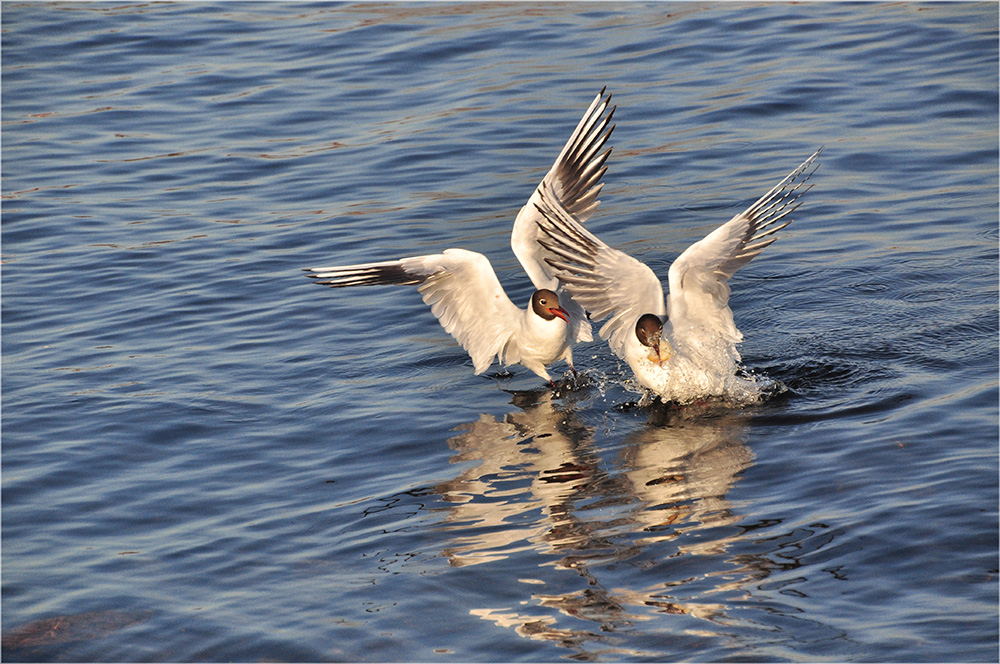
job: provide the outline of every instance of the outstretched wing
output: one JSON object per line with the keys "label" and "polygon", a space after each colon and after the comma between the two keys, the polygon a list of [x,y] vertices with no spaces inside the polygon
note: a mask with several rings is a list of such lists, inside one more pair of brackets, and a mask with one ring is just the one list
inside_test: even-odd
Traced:
{"label": "outstretched wing", "polygon": [[481,254],[461,249],[449,249],[440,254],[419,256],[390,261],[344,266],[306,269],[317,284],[338,287],[390,284],[416,285],[424,300],[441,324],[472,357],[477,375],[485,371],[518,328],[521,311],[506,295],[488,259]]}
{"label": "outstretched wing", "polygon": [[736,271],[748,263],[776,239],[774,234],[792,222],[788,215],[802,203],[798,199],[813,186],[806,183],[819,165],[807,170],[821,152],[821,148],[771,190],[747,209],[684,251],[672,264],[668,273],[669,293],[667,303],[675,339],[682,340],[686,336],[706,342],[720,337],[728,343],[738,343],[741,339],[728,304],[730,289],[728,281]]}
{"label": "outstretched wing", "polygon": [[[550,204],[561,208],[581,221],[585,221],[599,205],[597,198],[603,186],[600,181],[607,168],[605,164],[612,148],[602,151],[614,128],[610,123],[615,107],[609,107],[611,96],[602,89],[592,102],[551,168],[516,217],[511,236],[511,247],[536,289],[546,288],[555,290],[559,287],[553,270],[544,260],[543,251],[536,241],[541,236],[537,226],[541,216],[536,207],[541,201],[541,190],[544,186],[550,193]],[[589,324],[582,309],[564,297],[560,300],[574,321],[573,337],[578,341],[589,341],[591,337]]]}
{"label": "outstretched wing", "polygon": [[584,222],[600,204],[597,198],[603,186],[599,181],[607,169],[605,163],[612,149],[601,151],[615,126],[609,126],[615,107],[609,108],[611,95],[602,98],[606,90],[602,89],[592,102],[553,165],[516,217],[511,237],[512,249],[537,289],[545,288],[554,289],[557,285],[553,272],[545,262],[537,242],[539,235],[537,227],[540,216],[537,207],[542,197],[541,188],[548,188],[550,205],[557,206]]}
{"label": "outstretched wing", "polygon": [[666,312],[662,287],[658,278],[648,266],[626,254],[609,246],[591,233],[560,205],[554,203],[544,182],[539,190],[542,194],[536,208],[539,214],[538,226],[542,233],[537,243],[545,250],[543,259],[553,270],[565,289],[599,321],[611,317],[600,329],[601,338],[609,341],[610,348],[620,357],[624,357],[626,339],[640,316],[648,312],[662,317]]}

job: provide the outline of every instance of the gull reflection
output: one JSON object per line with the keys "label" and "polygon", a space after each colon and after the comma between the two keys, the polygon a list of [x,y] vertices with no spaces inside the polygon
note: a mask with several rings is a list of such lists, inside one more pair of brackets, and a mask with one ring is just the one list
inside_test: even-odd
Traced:
{"label": "gull reflection", "polygon": [[[629,437],[618,461],[622,475],[628,478],[631,490],[643,504],[632,516],[651,535],[644,540],[649,542],[675,538],[682,533],[738,523],[741,517],[733,513],[726,496],[737,475],[751,464],[753,455],[745,445],[745,431],[749,418],[742,412],[720,410],[712,404],[653,411],[650,425]],[[725,540],[708,540],[703,542],[683,546],[680,551],[688,553],[721,553],[725,548]]]}
{"label": "gull reflection", "polygon": [[458,533],[445,553],[453,566],[464,566],[502,559],[517,551],[571,545],[581,537],[571,525],[573,504],[586,488],[599,480],[601,474],[597,457],[593,451],[591,431],[575,419],[572,410],[553,403],[551,392],[523,392],[514,395],[513,402],[522,409],[509,413],[500,420],[484,414],[475,422],[458,428],[464,431],[447,442],[457,453],[450,459],[454,463],[474,463],[458,477],[434,488],[451,505],[444,527]]}
{"label": "gull reflection", "polygon": [[[514,393],[515,409],[498,419],[488,415],[458,429],[462,432],[449,440],[454,463],[469,464],[456,478],[435,488],[450,505],[442,527],[454,533],[443,553],[455,567],[502,561],[516,553],[533,552],[539,556],[539,564],[576,573],[554,593],[553,579],[520,578],[527,598],[516,605],[476,608],[471,613],[532,639],[550,640],[579,651],[575,658],[589,658],[581,649],[588,641],[600,640],[603,654],[614,650],[606,634],[662,613],[682,614],[714,622],[726,613],[724,604],[682,601],[675,596],[688,579],[662,577],[666,559],[682,556],[719,556],[740,533],[740,516],[726,498],[739,473],[753,462],[745,443],[748,414],[711,404],[649,410],[649,419],[616,443],[612,433],[583,422],[571,403],[554,401],[550,392]],[[714,592],[733,582],[734,567],[712,560],[719,581],[708,582]],[[657,574],[642,574],[643,567],[657,567]],[[652,575],[656,583],[641,582]]]}

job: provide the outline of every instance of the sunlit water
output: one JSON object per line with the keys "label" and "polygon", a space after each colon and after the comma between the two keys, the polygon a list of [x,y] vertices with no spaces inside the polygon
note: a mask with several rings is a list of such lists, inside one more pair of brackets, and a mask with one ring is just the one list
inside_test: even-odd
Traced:
{"label": "sunlit water", "polygon": [[[3,4],[2,560],[3,658],[7,661],[754,661],[998,661],[997,4],[964,4],[165,4]],[[734,277],[732,302],[748,373],[787,387],[759,405],[642,406],[626,368],[599,342],[575,349],[582,380],[554,391],[520,367],[474,376],[470,359],[441,329],[412,287],[320,290],[299,269],[463,248],[487,254],[512,298],[523,307],[531,288],[507,245],[512,221],[597,90],[607,85],[619,107],[603,202],[588,227],[663,275],[677,254],[761,195],[822,144],[825,148],[813,189],[780,240]]]}

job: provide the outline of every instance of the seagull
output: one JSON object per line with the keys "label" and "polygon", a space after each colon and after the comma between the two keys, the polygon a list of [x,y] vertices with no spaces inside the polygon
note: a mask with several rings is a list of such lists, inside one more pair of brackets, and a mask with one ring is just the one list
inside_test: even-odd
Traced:
{"label": "seagull", "polygon": [[594,322],[609,318],[598,332],[618,357],[625,360],[648,395],[657,395],[663,400],[684,403],[708,397],[728,395],[739,399],[754,393],[755,382],[737,375],[740,356],[736,346],[743,338],[736,326],[728,302],[730,294],[729,278],[776,240],[775,234],[792,222],[788,216],[801,205],[800,197],[813,186],[807,182],[818,166],[811,167],[822,147],[754,204],[685,250],[668,269],[669,294],[665,300],[661,282],[649,266],[601,241],[554,201],[543,185],[538,210],[539,245],[543,250],[543,260],[556,270],[557,278],[576,301],[589,311]]}
{"label": "seagull", "polygon": [[354,265],[305,269],[316,284],[334,287],[377,285],[414,285],[446,331],[471,355],[477,376],[487,370],[496,356],[503,365],[520,364],[555,386],[545,367],[564,359],[573,372],[572,343],[592,340],[590,323],[583,308],[561,289],[552,267],[544,261],[537,239],[544,190],[545,205],[584,222],[597,207],[610,148],[601,152],[615,126],[609,124],[616,107],[609,107],[611,95],[605,96],[606,87],[596,96],[548,172],[516,216],[511,237],[511,247],[535,288],[526,309],[520,309],[505,293],[488,259],[482,254],[454,247],[442,253]]}

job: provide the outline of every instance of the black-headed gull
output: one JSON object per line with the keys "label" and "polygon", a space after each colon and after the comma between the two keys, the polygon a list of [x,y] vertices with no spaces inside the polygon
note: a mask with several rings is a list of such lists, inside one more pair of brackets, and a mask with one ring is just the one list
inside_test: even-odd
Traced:
{"label": "black-headed gull", "polygon": [[515,219],[511,240],[512,249],[536,288],[526,309],[519,309],[505,293],[487,257],[464,249],[447,249],[443,253],[356,265],[306,269],[317,284],[335,287],[388,284],[414,284],[441,324],[472,357],[476,375],[485,371],[496,357],[505,365],[519,363],[552,384],[546,366],[563,359],[572,367],[572,342],[592,340],[590,324],[582,307],[561,290],[552,268],[543,261],[536,239],[543,189],[548,206],[583,221],[596,209],[610,148],[601,152],[615,126],[609,124],[614,110],[602,90],[589,107],[553,165]]}
{"label": "black-headed gull", "polygon": [[809,170],[820,151],[816,152],[753,205],[690,247],[673,262],[668,272],[668,295],[665,301],[661,283],[650,267],[601,241],[558,205],[554,204],[544,186],[538,208],[541,215],[539,245],[545,250],[543,260],[556,270],[557,278],[596,322],[611,317],[600,329],[600,338],[608,340],[610,348],[628,363],[639,383],[666,401],[687,402],[704,397],[729,395],[741,398],[753,389],[752,381],[737,376],[740,357],[736,346],[742,339],[729,306],[729,278],[775,240],[774,234],[792,222],[786,217],[802,203],[797,199],[813,185],[805,185],[819,164]]}

